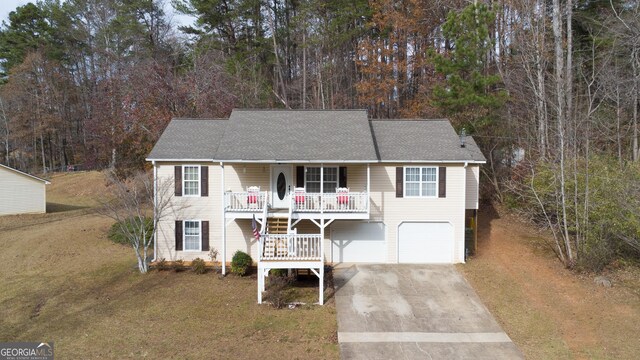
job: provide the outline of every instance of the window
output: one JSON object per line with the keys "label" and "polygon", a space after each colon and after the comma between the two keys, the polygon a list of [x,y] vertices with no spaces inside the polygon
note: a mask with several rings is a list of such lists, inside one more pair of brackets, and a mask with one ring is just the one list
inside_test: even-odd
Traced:
{"label": "window", "polygon": [[186,251],[201,251],[201,222],[199,221],[189,220],[191,221],[184,221],[183,231],[184,231],[183,237],[184,241],[183,249]]}
{"label": "window", "polygon": [[184,196],[200,196],[200,166],[183,166],[183,188]]}
{"label": "window", "polygon": [[[320,193],[320,175],[321,171],[320,167],[307,167],[305,177],[305,188],[307,192],[314,193]],[[323,175],[324,176],[323,187],[324,193],[335,193],[336,189],[338,186],[338,168],[334,167],[330,167],[328,168],[324,168]]]}
{"label": "window", "polygon": [[436,197],[437,193],[437,167],[405,167],[405,182],[404,186],[405,192],[405,197]]}

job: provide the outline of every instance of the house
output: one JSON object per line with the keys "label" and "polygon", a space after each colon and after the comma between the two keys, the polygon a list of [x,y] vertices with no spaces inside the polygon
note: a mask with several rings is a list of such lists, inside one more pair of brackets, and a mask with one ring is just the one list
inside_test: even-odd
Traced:
{"label": "house", "polygon": [[[234,251],[241,250],[249,253],[258,265],[258,302],[264,287],[264,278],[271,268],[309,269],[320,278],[320,304],[323,298],[324,263],[461,263],[465,261],[465,221],[478,210],[479,167],[486,160],[471,137],[458,137],[448,120],[369,120],[365,110],[235,110],[228,119],[173,119],[147,158],[152,162],[157,186],[170,184],[172,204],[177,205],[170,215],[160,219],[154,258],[167,260],[205,258],[210,248],[221,251],[224,273]],[[253,218],[259,224],[260,238],[256,241],[252,229]]]}
{"label": "house", "polygon": [[50,184],[48,181],[20,171],[16,169],[0,164],[0,215],[8,215],[30,213],[46,213],[46,192],[45,185]]}

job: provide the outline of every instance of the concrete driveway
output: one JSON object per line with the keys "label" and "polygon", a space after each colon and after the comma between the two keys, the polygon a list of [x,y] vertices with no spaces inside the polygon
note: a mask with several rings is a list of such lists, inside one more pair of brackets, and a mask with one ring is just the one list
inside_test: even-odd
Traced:
{"label": "concrete driveway", "polygon": [[521,353],[499,326],[472,289],[452,265],[341,265],[334,270],[335,296],[338,320],[338,338],[342,359],[524,359]]}

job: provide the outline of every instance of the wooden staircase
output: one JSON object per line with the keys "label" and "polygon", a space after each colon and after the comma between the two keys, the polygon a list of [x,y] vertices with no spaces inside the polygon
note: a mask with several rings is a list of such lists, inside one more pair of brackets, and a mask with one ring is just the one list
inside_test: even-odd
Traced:
{"label": "wooden staircase", "polygon": [[287,234],[288,220],[287,218],[279,217],[270,217],[272,218],[268,218],[266,232],[269,234]]}

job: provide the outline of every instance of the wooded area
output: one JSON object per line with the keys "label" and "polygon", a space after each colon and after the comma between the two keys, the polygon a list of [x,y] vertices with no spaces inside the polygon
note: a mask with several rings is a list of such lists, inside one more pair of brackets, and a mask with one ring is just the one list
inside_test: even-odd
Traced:
{"label": "wooded area", "polygon": [[0,31],[0,56],[3,74],[0,90],[0,161],[19,169],[41,173],[78,165],[88,168],[115,168],[123,172],[144,167],[144,158],[171,117],[227,117],[233,107],[312,109],[366,108],[374,118],[451,118],[455,127],[473,135],[489,160],[483,171],[483,195],[519,209],[554,232],[557,256],[569,267],[581,265],[597,270],[616,258],[640,255],[640,185],[638,117],[640,78],[640,1],[515,0],[489,1],[359,0],[176,0],[171,3],[178,11],[198,18],[193,26],[175,27],[164,12],[164,2],[157,0],[46,0],[16,8]]}

